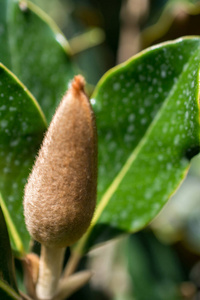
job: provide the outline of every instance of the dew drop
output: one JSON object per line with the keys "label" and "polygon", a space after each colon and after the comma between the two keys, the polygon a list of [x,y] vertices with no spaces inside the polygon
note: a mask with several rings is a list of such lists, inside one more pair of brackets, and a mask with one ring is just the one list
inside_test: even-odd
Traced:
{"label": "dew drop", "polygon": [[139,112],[139,114],[144,114],[145,111],[143,107],[140,107]]}
{"label": "dew drop", "polygon": [[0,108],[1,112],[2,111],[6,110],[6,105],[2,105]]}
{"label": "dew drop", "polygon": [[134,114],[130,114],[128,118],[129,122],[131,122],[135,120],[135,115]]}
{"label": "dew drop", "polygon": [[113,88],[116,92],[117,91],[119,90],[121,86],[120,83],[117,82],[113,84]]}
{"label": "dew drop", "polygon": [[8,195],[8,199],[10,202],[14,202],[14,198],[11,194],[9,197]]}
{"label": "dew drop", "polygon": [[180,140],[180,135],[176,135],[174,139],[174,145],[178,145]]}
{"label": "dew drop", "polygon": [[141,120],[141,124],[144,125],[147,123],[147,119],[146,118],[142,118]]}
{"label": "dew drop", "polygon": [[161,72],[161,77],[164,78],[166,77],[166,72],[167,71],[163,70]]}
{"label": "dew drop", "polygon": [[17,189],[18,187],[18,185],[15,181],[12,185],[13,189]]}
{"label": "dew drop", "polygon": [[161,161],[163,160],[163,155],[161,154],[158,155],[158,160]]}
{"label": "dew drop", "polygon": [[11,107],[10,106],[9,111],[13,112],[11,111],[16,111],[18,109],[15,107]]}
{"label": "dew drop", "polygon": [[15,160],[14,163],[17,167],[18,166],[20,165],[20,161],[19,160]]}
{"label": "dew drop", "polygon": [[152,198],[152,191],[151,190],[147,190],[144,195],[145,199],[149,200],[150,199]]}
{"label": "dew drop", "polygon": [[8,123],[8,121],[6,120],[2,120],[1,123],[1,127],[3,128],[7,127]]}
{"label": "dew drop", "polygon": [[5,173],[6,174],[10,173],[10,168],[6,167],[3,169],[4,174]]}
{"label": "dew drop", "polygon": [[19,143],[19,139],[15,139],[17,140],[12,140],[10,144],[11,147],[14,147],[18,145]]}
{"label": "dew drop", "polygon": [[169,162],[166,164],[166,168],[167,170],[171,170],[172,168],[172,163]]}
{"label": "dew drop", "polygon": [[127,131],[130,133],[134,131],[135,127],[134,125],[131,125],[129,126]]}

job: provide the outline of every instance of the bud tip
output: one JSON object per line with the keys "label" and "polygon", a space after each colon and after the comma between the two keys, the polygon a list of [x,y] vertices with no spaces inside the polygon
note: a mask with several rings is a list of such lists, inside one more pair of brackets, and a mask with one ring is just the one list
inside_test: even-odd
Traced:
{"label": "bud tip", "polygon": [[78,75],[77,76],[76,75],[71,83],[71,88],[72,88],[74,92],[79,92],[84,90],[85,82],[84,78],[82,77],[84,76]]}

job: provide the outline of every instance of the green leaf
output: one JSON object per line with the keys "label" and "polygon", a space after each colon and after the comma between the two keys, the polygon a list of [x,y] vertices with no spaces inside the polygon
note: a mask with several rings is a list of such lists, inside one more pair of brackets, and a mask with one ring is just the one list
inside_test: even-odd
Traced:
{"label": "green leaf", "polygon": [[100,81],[95,91],[92,101],[96,112],[99,144],[99,170],[98,203],[91,227],[78,246],[80,252],[88,239],[90,247],[102,239],[112,238],[116,234],[127,232],[134,232],[146,226],[158,213],[166,202],[176,190],[186,175],[192,157],[199,152],[199,105],[198,101],[199,83],[200,38],[196,37],[181,39],[156,46],[140,53],[127,62],[109,71]]}
{"label": "green leaf", "polygon": [[0,279],[8,283],[17,293],[17,288],[15,274],[14,266],[14,262],[10,245],[10,243],[7,228],[5,220],[0,206],[0,227],[1,231],[0,238],[0,254],[1,252],[0,259]]}
{"label": "green leaf", "polygon": [[23,214],[23,208],[22,204],[24,184],[32,166],[35,156],[41,143],[46,126],[46,122],[42,113],[36,101],[19,80],[4,66],[0,63],[0,197],[0,202],[7,224],[13,248],[21,254],[26,250],[28,250],[28,246],[30,238],[25,226]]}
{"label": "green leaf", "polygon": [[168,245],[164,245],[159,242],[151,232],[140,231],[142,232],[130,236],[125,245],[126,254],[125,255],[127,262],[127,268],[129,272],[131,283],[133,290],[134,299],[143,300],[149,299],[160,300],[175,300],[182,299],[180,292],[180,286],[185,278],[183,271],[183,267],[180,263],[178,257],[173,248]]}
{"label": "green leaf", "polygon": [[0,278],[0,299],[5,300],[22,300],[22,298],[8,285],[3,281]]}
{"label": "green leaf", "polygon": [[49,122],[63,94],[67,89],[69,80],[73,77],[76,70],[69,51],[69,47],[65,38],[51,19],[35,5],[28,1],[0,0],[0,61],[6,65],[27,87],[36,98],[43,110]]}

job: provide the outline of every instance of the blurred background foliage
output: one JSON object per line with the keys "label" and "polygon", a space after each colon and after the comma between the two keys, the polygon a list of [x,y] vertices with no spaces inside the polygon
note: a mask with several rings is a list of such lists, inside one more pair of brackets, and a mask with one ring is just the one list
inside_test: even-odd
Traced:
{"label": "blurred background foliage", "polygon": [[[200,157],[195,157],[192,162],[192,166],[186,179],[179,189],[159,215],[148,228],[136,234],[110,242],[90,252],[88,259],[84,258],[80,267],[83,268],[87,265],[95,271],[91,283],[75,294],[69,299],[89,299],[102,300],[106,299],[119,300],[193,300],[200,299],[200,198]],[[143,49],[152,45],[186,35],[200,35],[200,1],[195,0],[70,0],[31,0],[52,17],[65,34],[82,71],[92,88],[106,71],[113,66],[124,61]]]}

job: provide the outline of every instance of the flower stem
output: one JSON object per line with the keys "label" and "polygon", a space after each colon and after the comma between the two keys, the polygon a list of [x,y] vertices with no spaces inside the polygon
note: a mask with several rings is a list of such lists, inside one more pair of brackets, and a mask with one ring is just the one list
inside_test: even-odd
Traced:
{"label": "flower stem", "polygon": [[64,258],[65,248],[55,248],[49,247],[42,245],[41,248],[40,264],[39,269],[39,274],[38,281],[36,287],[36,292],[38,299],[44,300],[48,300],[52,299],[55,294],[57,290],[58,283],[62,270],[63,262]]}

